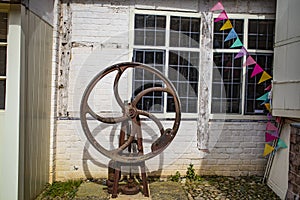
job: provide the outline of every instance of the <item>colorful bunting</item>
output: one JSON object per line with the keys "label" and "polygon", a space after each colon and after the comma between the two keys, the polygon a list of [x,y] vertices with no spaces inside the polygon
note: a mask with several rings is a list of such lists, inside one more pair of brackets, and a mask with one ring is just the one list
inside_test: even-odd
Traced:
{"label": "colorful bunting", "polygon": [[259,84],[263,82],[272,78],[266,71],[264,71],[258,83]]}
{"label": "colorful bunting", "polygon": [[266,100],[270,98],[268,98],[269,96],[269,92],[266,93],[260,97],[255,100],[261,100],[265,101]]}
{"label": "colorful bunting", "polygon": [[266,130],[273,131],[278,131],[277,127],[273,124],[271,122],[267,122]]}
{"label": "colorful bunting", "polygon": [[265,156],[271,153],[274,149],[273,147],[268,144],[265,144],[265,148],[264,151],[263,156]]}
{"label": "colorful bunting", "polygon": [[238,37],[237,33],[235,31],[233,27],[227,36],[224,41],[226,42],[227,41]]}
{"label": "colorful bunting", "polygon": [[272,88],[272,84],[271,84],[264,89],[266,91],[270,91]]}
{"label": "colorful bunting", "polygon": [[245,64],[244,65],[244,66],[248,66],[251,65],[256,64],[256,61],[251,57],[253,56],[248,56],[248,57]]}
{"label": "colorful bunting", "polygon": [[224,8],[221,2],[217,2],[219,3],[215,4],[211,10],[211,11],[224,10]]}
{"label": "colorful bunting", "polygon": [[265,141],[268,142],[272,141],[278,138],[278,137],[275,136],[267,132],[265,134]]}
{"label": "colorful bunting", "polygon": [[266,108],[269,112],[271,112],[270,105],[270,103],[266,103],[264,104]]}
{"label": "colorful bunting", "polygon": [[252,72],[251,77],[251,78],[260,73],[264,71],[260,66],[261,65],[256,64]]}
{"label": "colorful bunting", "polygon": [[229,19],[228,19],[221,28],[220,31],[229,29],[233,28],[233,27]]}
{"label": "colorful bunting", "polygon": [[276,147],[277,149],[282,148],[287,148],[287,146],[285,142],[281,139],[279,137],[278,142]]}
{"label": "colorful bunting", "polygon": [[227,13],[226,13],[224,9],[214,21],[215,22],[222,21],[220,20],[228,19]]}
{"label": "colorful bunting", "polygon": [[242,57],[243,57],[243,56],[248,54],[247,50],[243,47],[242,47],[239,52],[235,57],[235,59]]}
{"label": "colorful bunting", "polygon": [[[272,141],[278,138],[277,146],[275,148],[268,144],[265,144],[265,148],[264,151],[263,156],[265,156],[276,150],[280,148],[288,148],[284,141],[279,138],[279,130],[275,125],[270,122],[272,118],[271,112],[270,101],[269,96],[270,92],[268,92],[255,100],[262,100],[264,105],[269,112],[268,115],[268,121],[266,127],[267,132],[265,134],[265,138],[266,142]],[[234,29],[231,22],[228,18],[227,14],[220,0],[210,11],[215,11],[220,10],[222,11],[219,15],[214,21],[217,22],[223,20],[227,20],[223,25],[220,30],[221,31],[228,30],[226,29],[231,29],[226,38],[225,37],[225,42],[236,38],[236,39],[230,48],[242,47],[238,53],[234,58],[235,59],[240,58],[248,54],[247,49],[243,45],[237,34]],[[251,74],[251,78],[261,73],[262,74],[258,83],[259,84],[268,80],[272,78],[267,72],[263,70],[261,66],[251,57],[253,56],[248,56],[243,66],[247,66],[255,64],[255,66]],[[268,91],[272,90],[272,85],[269,85],[263,90]],[[281,123],[281,118],[276,116],[276,123],[279,124]]]}
{"label": "colorful bunting", "polygon": [[272,119],[272,115],[273,114],[269,113],[267,115],[268,120],[270,121]]}
{"label": "colorful bunting", "polygon": [[234,42],[230,48],[233,48],[243,46],[243,45],[239,38],[237,37],[236,41]]}

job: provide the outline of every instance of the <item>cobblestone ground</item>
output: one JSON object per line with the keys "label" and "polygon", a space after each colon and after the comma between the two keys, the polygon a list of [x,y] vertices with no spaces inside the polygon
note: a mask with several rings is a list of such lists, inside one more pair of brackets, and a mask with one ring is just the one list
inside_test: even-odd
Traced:
{"label": "cobblestone ground", "polygon": [[[128,196],[120,195],[117,199],[121,200],[135,199],[139,200],[143,199],[156,200],[208,200],[212,199],[227,200],[243,200],[241,199],[249,200],[253,199],[254,200],[280,200],[276,195],[266,184],[262,184],[261,177],[231,177],[209,176],[202,176],[196,181],[189,181],[185,179],[181,179],[181,182],[174,182],[165,180],[157,180],[154,182],[150,181],[149,185],[151,198],[145,198],[140,192],[138,195]],[[43,199],[54,199],[59,200],[64,199],[87,200],[106,200],[111,199],[109,194],[107,192],[107,187],[103,185],[103,181],[93,180],[95,181],[83,181],[79,187],[74,198],[67,198],[68,194],[66,194],[62,197],[57,196],[57,197],[44,196],[40,195],[37,199],[39,200]]]}
{"label": "cobblestone ground", "polygon": [[251,199],[255,200],[260,199],[270,200],[272,199],[276,200],[280,198],[265,184],[262,184],[261,177],[220,177],[206,176],[201,178],[199,181],[192,182],[188,182],[183,186],[185,191],[188,193],[189,199],[199,200],[216,199],[224,200],[241,199],[245,199],[249,200]]}

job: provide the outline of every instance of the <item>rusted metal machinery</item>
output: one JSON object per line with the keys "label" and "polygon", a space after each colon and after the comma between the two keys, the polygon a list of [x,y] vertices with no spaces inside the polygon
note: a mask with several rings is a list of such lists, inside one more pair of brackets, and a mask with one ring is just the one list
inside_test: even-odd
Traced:
{"label": "rusted metal machinery", "polygon": [[[179,98],[174,86],[172,84],[161,72],[149,66],[139,63],[128,62],[124,63],[120,63],[109,67],[97,74],[88,85],[83,95],[80,110],[80,117],[83,130],[88,140],[93,146],[97,150],[104,155],[111,159],[109,163],[108,178],[107,185],[109,190],[112,194],[112,198],[116,198],[119,191],[125,194],[135,194],[139,192],[139,187],[136,183],[132,174],[130,172],[126,185],[119,186],[119,181],[121,173],[121,167],[126,166],[135,166],[140,168],[144,195],[149,196],[148,186],[147,182],[145,161],[161,153],[171,142],[174,138],[178,130],[180,123],[181,115]],[[104,117],[92,110],[88,103],[89,96],[99,81],[112,72],[116,73],[116,75],[113,86],[114,95],[118,104],[122,110],[122,115],[115,117]],[[140,92],[129,102],[123,103],[118,91],[118,83],[123,73],[129,68],[134,69],[141,69],[153,74],[160,79],[163,83],[161,87],[156,87],[155,85]],[[154,92],[162,92],[173,97],[174,107],[174,120],[173,127],[165,129],[163,125],[155,115],[147,111],[138,108],[137,105],[144,95]],[[119,139],[119,147],[115,149],[105,149],[94,137],[88,125],[87,115],[89,115],[96,120],[109,124],[114,124],[121,123],[121,127]],[[144,118],[148,118],[154,122],[158,127],[161,135],[151,145],[151,151],[147,153],[144,153],[141,121],[141,115]]]}

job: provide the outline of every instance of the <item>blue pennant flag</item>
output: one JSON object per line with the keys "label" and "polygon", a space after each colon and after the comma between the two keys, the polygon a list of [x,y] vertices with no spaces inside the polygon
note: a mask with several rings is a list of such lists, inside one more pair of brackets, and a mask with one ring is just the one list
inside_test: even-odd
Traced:
{"label": "blue pennant flag", "polygon": [[232,39],[239,37],[238,36],[233,27],[227,36],[225,40],[225,42]]}

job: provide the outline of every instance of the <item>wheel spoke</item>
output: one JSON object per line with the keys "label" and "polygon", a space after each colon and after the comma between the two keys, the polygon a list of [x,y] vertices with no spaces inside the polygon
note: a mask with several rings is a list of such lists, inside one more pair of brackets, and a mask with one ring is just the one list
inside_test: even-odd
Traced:
{"label": "wheel spoke", "polygon": [[94,112],[88,105],[87,108],[86,112],[90,114],[93,118],[104,123],[113,124],[119,123],[124,121],[128,119],[128,117],[124,115],[125,116],[117,117],[102,117]]}
{"label": "wheel spoke", "polygon": [[116,100],[119,105],[122,109],[123,111],[124,109],[124,103],[123,103],[121,98],[120,97],[118,90],[118,84],[121,76],[124,71],[123,69],[119,68],[118,67],[118,72],[115,78],[113,88],[114,93],[115,97]]}
{"label": "wheel spoke", "polygon": [[169,89],[168,88],[156,87],[151,87],[153,88],[148,88],[144,90],[137,94],[137,95],[133,100],[131,104],[134,106],[136,106],[136,105],[141,98],[146,94],[152,92],[164,92],[171,93]]}
{"label": "wheel spoke", "polygon": [[156,116],[155,116],[151,113],[141,110],[137,110],[137,113],[140,115],[146,116],[147,117],[154,121],[158,127],[162,136],[163,132],[164,134],[164,128],[162,124]]}

